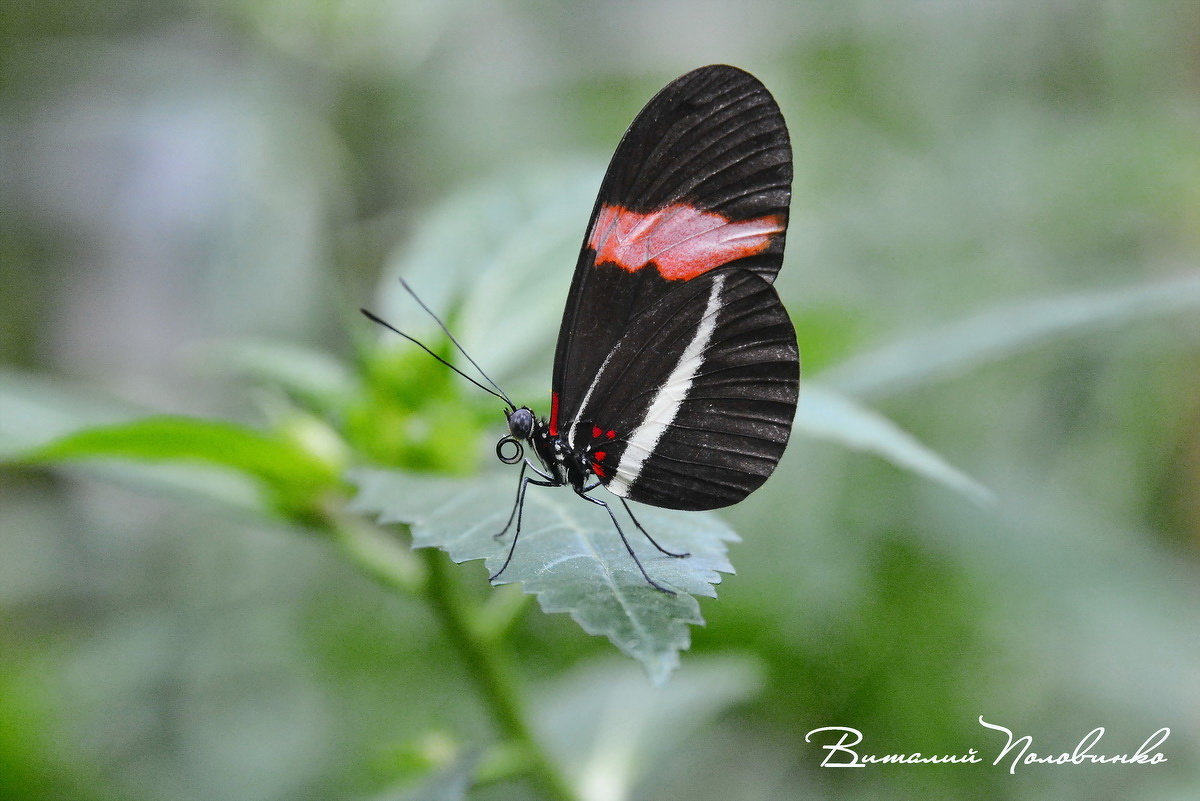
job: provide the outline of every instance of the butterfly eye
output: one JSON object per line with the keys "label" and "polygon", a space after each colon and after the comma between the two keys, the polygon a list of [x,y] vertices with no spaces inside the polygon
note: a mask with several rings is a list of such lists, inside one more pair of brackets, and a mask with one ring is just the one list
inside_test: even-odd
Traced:
{"label": "butterfly eye", "polygon": [[[520,462],[524,455],[524,450],[522,445],[519,440],[511,436],[506,436],[499,440],[496,446],[496,453],[499,460],[506,464],[515,464]],[[506,446],[512,445],[512,449],[506,453]]]}
{"label": "butterfly eye", "polygon": [[532,432],[534,425],[534,417],[532,412],[527,408],[523,407],[513,411],[508,417],[508,424],[511,437],[519,440],[528,439]]}

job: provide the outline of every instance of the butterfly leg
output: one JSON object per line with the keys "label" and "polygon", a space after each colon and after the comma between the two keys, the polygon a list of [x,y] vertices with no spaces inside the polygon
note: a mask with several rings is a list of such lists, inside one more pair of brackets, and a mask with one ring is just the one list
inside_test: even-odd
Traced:
{"label": "butterfly leg", "polygon": [[517,514],[518,508],[522,504],[525,482],[525,473],[527,469],[531,469],[544,480],[549,481],[553,481],[552,477],[544,473],[536,467],[532,465],[528,459],[525,459],[520,470],[518,483],[519,487],[510,516],[505,525],[500,531],[493,535],[493,539],[501,539],[511,526]]}
{"label": "butterfly leg", "polygon": [[[552,480],[540,480],[524,476],[524,470],[522,470],[522,476],[513,513],[516,518],[516,527],[513,540],[503,565],[489,577],[489,581],[493,581],[505,571],[511,562],[520,533],[525,493],[529,484],[551,487],[560,485]],[[499,536],[504,534],[508,527],[506,524],[505,529],[501,531]],[[544,475],[535,468],[531,468],[540,475]],[[511,524],[513,515],[510,515],[509,525]]]}
{"label": "butterfly leg", "polygon": [[664,548],[650,535],[633,514],[626,500],[621,497],[621,501],[627,513],[638,529],[655,548],[665,555],[676,558],[684,558],[690,556],[690,552],[674,552]]}
{"label": "butterfly leg", "polygon": [[663,586],[651,578],[633,550],[609,504],[601,500],[586,495],[581,489],[576,489],[577,494],[582,498],[605,509],[617,530],[626,549],[645,579],[653,588],[669,595],[676,595],[675,591]]}

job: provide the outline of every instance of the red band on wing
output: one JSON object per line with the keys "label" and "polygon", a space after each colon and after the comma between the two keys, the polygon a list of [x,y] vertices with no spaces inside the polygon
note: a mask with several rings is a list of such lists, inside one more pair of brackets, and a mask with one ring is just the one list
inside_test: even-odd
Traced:
{"label": "red band on wing", "polygon": [[675,204],[648,214],[633,212],[619,206],[602,206],[590,234],[587,245],[596,251],[596,263],[611,263],[633,273],[652,261],[665,279],[688,280],[733,260],[757,254],[769,246],[771,236],[784,231],[784,222],[778,215],[772,215],[741,221],[732,221],[720,214],[702,211],[686,204]]}
{"label": "red band on wing", "polygon": [[548,428],[550,436],[557,437],[558,433],[559,401],[559,394],[553,391],[552,396],[550,419]]}

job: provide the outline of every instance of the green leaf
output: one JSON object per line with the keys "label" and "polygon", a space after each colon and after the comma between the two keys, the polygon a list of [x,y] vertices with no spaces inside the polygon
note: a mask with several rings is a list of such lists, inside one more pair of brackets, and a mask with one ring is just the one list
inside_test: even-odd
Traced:
{"label": "green leaf", "polygon": [[238,373],[279,388],[302,401],[310,408],[327,413],[340,410],[356,392],[357,382],[345,365],[326,353],[292,343],[259,339],[231,339],[207,343],[197,350],[197,360],[202,368],[210,372]]}
{"label": "green leaf", "polygon": [[[567,488],[530,487],[526,499],[523,527],[514,557],[499,583],[520,582],[525,592],[536,594],[544,611],[569,613],[588,633],[607,636],[621,651],[641,662],[654,683],[663,684],[679,663],[679,651],[690,647],[689,625],[703,623],[695,595],[714,597],[721,572],[732,573],[725,542],[738,540],[737,535],[712,513],[673,512],[638,505],[637,518],[665,548],[692,554],[680,559],[663,556],[631,525],[618,504],[616,511],[628,538],[649,574],[678,593],[672,596],[651,588],[636,568],[604,510],[582,500]],[[360,489],[350,508],[377,515],[380,523],[407,523],[412,527],[413,547],[439,547],[456,562],[483,559],[489,575],[501,567],[511,542],[511,533],[502,541],[492,536],[506,524],[516,492],[516,472],[467,480],[439,479],[376,469],[352,470],[348,479]]]}
{"label": "green leaf", "polygon": [[666,760],[686,749],[688,742],[731,706],[752,699],[762,686],[761,669],[754,661],[738,657],[692,659],[666,688],[655,688],[629,667],[604,660],[573,671],[544,693],[538,693],[535,723],[542,737],[569,773],[584,799],[625,799],[645,797],[634,792]]}
{"label": "green leaf", "polygon": [[482,751],[478,749],[463,749],[450,764],[434,772],[415,788],[395,794],[391,793],[378,797],[375,801],[464,801],[473,784],[482,755]]}
{"label": "green leaf", "polygon": [[[146,410],[66,382],[13,370],[0,370],[0,461],[17,462],[41,446],[82,430],[145,417]],[[153,464],[124,461],[88,461],[82,469],[102,479],[139,490],[218,503],[230,511],[259,514],[262,508],[260,487],[248,476],[199,464]]]}
{"label": "green leaf", "polygon": [[1161,315],[1200,308],[1200,273],[1190,273],[1159,281],[1112,290],[1083,292],[1000,307],[908,339],[901,340],[853,358],[823,372],[822,381],[855,396],[888,395],[964,371],[981,364],[1001,359],[1059,337],[1102,326],[1119,324],[1142,317]]}
{"label": "green leaf", "polygon": [[226,422],[178,417],[152,417],[135,421],[79,430],[20,455],[14,460],[23,463],[53,463],[91,459],[122,459],[153,462],[166,461],[198,462],[228,468],[258,479],[277,494],[279,500],[288,505],[310,501],[323,488],[336,482],[333,468],[296,444],[250,428]]}
{"label": "green leaf", "polygon": [[144,411],[130,404],[52,379],[14,370],[0,370],[0,458],[24,452],[85,427],[117,422],[142,416]]}
{"label": "green leaf", "polygon": [[978,503],[990,503],[993,497],[991,492],[882,415],[839,393],[809,382],[802,388],[794,426],[795,430],[814,437],[831,441],[852,449],[877,455],[899,467],[916,473],[965,495]]}
{"label": "green leaf", "polygon": [[380,281],[376,312],[421,340],[440,339],[439,329],[416,305],[399,284],[402,275],[427,304],[444,319],[450,317],[455,336],[482,367],[512,393],[510,383],[530,378],[530,362],[548,359],[587,220],[603,172],[598,164],[568,162],[530,164],[449,198],[423,218],[414,236],[391,260]]}

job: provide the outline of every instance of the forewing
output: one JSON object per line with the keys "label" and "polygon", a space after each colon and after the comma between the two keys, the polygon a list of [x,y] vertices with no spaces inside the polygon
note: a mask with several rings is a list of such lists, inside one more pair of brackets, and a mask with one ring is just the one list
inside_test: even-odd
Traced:
{"label": "forewing", "polygon": [[689,72],[660,91],[637,116],[619,144],[603,182],[578,261],[560,330],[553,377],[552,433],[573,423],[584,394],[604,359],[632,323],[675,287],[722,266],[737,266],[772,281],[782,262],[792,175],[791,151],[786,127],[775,100],[757,79],[734,66],[714,65]]}
{"label": "forewing", "polygon": [[586,448],[595,474],[616,495],[662,507],[693,510],[718,508],[736,503],[762,484],[774,469],[786,446],[797,402],[799,375],[799,355],[793,327],[772,285],[752,271],[723,268],[678,286],[635,322],[607,356],[593,383],[585,391],[579,422],[567,434],[572,448]]}

